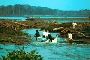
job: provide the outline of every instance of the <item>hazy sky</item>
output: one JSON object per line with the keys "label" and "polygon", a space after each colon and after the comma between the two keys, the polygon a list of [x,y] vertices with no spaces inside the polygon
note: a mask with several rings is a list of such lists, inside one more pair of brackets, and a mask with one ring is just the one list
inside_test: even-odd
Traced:
{"label": "hazy sky", "polygon": [[77,10],[86,9],[90,9],[90,0],[0,0],[0,5],[6,5],[4,6],[9,5],[22,4],[28,4],[32,6],[36,6],[47,7],[54,9],[65,10]]}

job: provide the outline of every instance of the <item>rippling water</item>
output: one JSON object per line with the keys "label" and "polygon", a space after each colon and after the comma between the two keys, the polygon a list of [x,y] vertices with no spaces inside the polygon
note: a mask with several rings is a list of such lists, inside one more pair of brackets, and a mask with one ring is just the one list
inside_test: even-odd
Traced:
{"label": "rippling water", "polygon": [[[44,57],[44,59],[42,60],[90,60],[90,45],[80,44],[76,45],[78,44],[74,44],[70,45],[66,43],[61,43],[53,44],[47,43],[49,44],[42,44],[30,43],[32,44],[24,45],[23,45],[25,49],[24,48],[25,52],[29,52],[33,50],[37,50],[35,51],[40,52],[38,53]],[[4,57],[7,53],[8,55],[8,52],[15,50],[18,50],[22,48],[22,46],[15,45],[11,44],[5,45],[0,44],[0,48],[4,48],[2,49],[0,49],[0,58],[2,54]]]}

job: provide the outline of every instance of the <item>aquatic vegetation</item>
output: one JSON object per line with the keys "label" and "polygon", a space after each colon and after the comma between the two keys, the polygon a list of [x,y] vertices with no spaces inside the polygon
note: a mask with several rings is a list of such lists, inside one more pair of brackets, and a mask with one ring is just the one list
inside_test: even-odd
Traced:
{"label": "aquatic vegetation", "polygon": [[[22,44],[28,44],[30,41],[26,38],[25,37],[25,36],[28,37],[32,37],[30,35],[26,33],[19,30],[12,30],[4,28],[0,28],[0,43],[5,44],[12,43],[21,45]],[[24,37],[22,37],[23,35]]]}
{"label": "aquatic vegetation", "polygon": [[14,42],[14,39],[13,39],[9,37],[2,37],[1,39],[0,37],[0,42]]}
{"label": "aquatic vegetation", "polygon": [[35,51],[37,50],[34,50],[29,53],[27,51],[27,54],[24,50],[24,48],[19,51],[17,49],[15,52],[15,50],[11,52],[10,51],[8,55],[7,53],[7,58],[6,56],[2,56],[2,60],[42,60],[43,57],[40,55],[37,54],[39,53]]}
{"label": "aquatic vegetation", "polygon": [[5,33],[13,35],[27,35],[27,33],[24,33],[19,30],[10,30],[2,28],[0,28],[0,33]]}

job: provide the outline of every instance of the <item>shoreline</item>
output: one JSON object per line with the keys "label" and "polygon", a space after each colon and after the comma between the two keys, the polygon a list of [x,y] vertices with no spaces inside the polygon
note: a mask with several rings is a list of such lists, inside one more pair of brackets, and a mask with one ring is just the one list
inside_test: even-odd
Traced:
{"label": "shoreline", "polygon": [[[25,20],[30,20],[34,19],[35,20],[89,20],[90,22],[90,18],[88,17],[52,17],[54,18],[50,17],[27,17],[29,18],[25,17],[23,17],[27,19]],[[19,19],[11,19],[5,18],[7,19],[3,18],[0,18],[0,20],[3,20],[1,21],[6,20],[6,21],[9,20],[21,20]]]}
{"label": "shoreline", "polygon": [[62,20],[60,21],[69,20],[75,20],[86,21],[90,21],[90,18],[28,18],[25,20]]}
{"label": "shoreline", "polygon": [[[14,31],[15,30],[15,31],[18,31],[23,29],[30,29],[30,28],[39,28],[43,30],[43,29],[48,29],[50,32],[58,32],[58,33],[61,33],[61,31],[64,31],[64,32],[62,32],[62,34],[66,35],[67,34],[67,31],[66,30],[70,30],[71,29],[72,32],[74,33],[75,36],[77,34],[76,31],[82,32],[83,31],[83,29],[86,29],[87,26],[90,26],[90,22],[87,22],[87,23],[85,22],[85,23],[77,23],[79,25],[77,26],[76,30],[74,30],[71,28],[72,26],[71,23],[62,23],[60,24],[60,23],[56,23],[56,22],[50,22],[50,23],[46,22],[40,20],[40,21],[0,21],[0,28],[3,28],[6,29],[6,30],[9,29],[9,30],[13,30]],[[63,29],[60,29],[56,31],[53,31],[54,28],[59,28],[59,27],[63,27]],[[84,37],[82,35],[79,36],[81,39],[80,40],[83,40],[84,38],[81,38]],[[88,33],[87,32],[89,32],[87,31],[87,32],[85,32],[86,36],[89,36],[87,35]],[[90,41],[87,39],[87,41],[89,41],[90,44]],[[11,27],[13,27],[11,28]],[[80,29],[80,28],[82,28]],[[3,35],[1,34],[1,35]],[[4,37],[6,37],[4,36]],[[7,35],[8,36],[8,35]],[[17,36],[17,35],[16,35]],[[76,37],[77,38],[77,37]],[[79,39],[78,39],[79,40]],[[84,41],[85,41],[85,40]]]}

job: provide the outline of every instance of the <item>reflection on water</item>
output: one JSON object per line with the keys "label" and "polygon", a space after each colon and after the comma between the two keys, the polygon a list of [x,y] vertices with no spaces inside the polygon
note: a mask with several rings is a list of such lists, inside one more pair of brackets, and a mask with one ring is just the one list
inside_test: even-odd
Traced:
{"label": "reflection on water", "polygon": [[[84,44],[74,44],[70,45],[67,43],[59,43],[59,41],[64,41],[67,39],[63,38],[58,38],[58,43],[43,43],[39,44],[32,42],[29,44],[27,44],[20,46],[12,44],[8,44],[6,45],[0,44],[0,48],[3,48],[1,49],[0,50],[0,59],[2,54],[4,57],[7,53],[8,55],[8,52],[15,50],[19,50],[20,49],[24,46],[25,50],[24,48],[25,52],[29,52],[33,50],[37,50],[35,51],[40,52],[38,53],[44,57],[44,59],[42,60],[89,60],[90,58],[90,45]],[[36,29],[24,29],[26,30],[21,30],[28,33],[30,33],[28,34],[34,35]],[[56,37],[54,36],[58,33],[51,33],[53,37]],[[40,32],[41,35],[42,33],[42,31],[38,31]]]}

